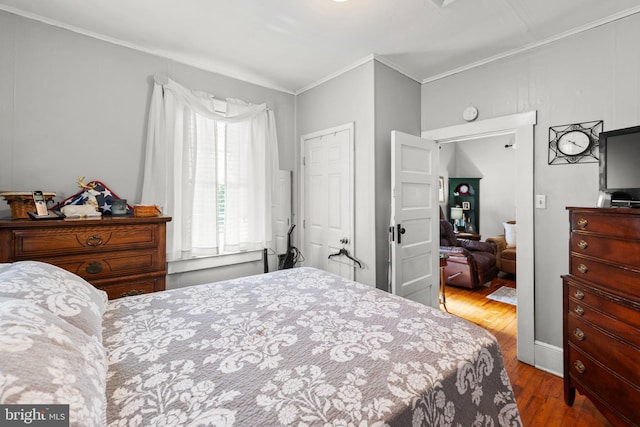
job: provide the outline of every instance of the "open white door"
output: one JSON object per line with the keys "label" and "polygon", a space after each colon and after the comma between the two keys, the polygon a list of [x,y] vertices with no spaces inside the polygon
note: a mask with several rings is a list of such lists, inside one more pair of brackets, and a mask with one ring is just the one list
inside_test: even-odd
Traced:
{"label": "open white door", "polygon": [[392,293],[437,308],[439,304],[439,227],[438,182],[439,153],[436,142],[396,131],[391,132],[391,180],[392,204],[391,208],[392,256],[391,277]]}

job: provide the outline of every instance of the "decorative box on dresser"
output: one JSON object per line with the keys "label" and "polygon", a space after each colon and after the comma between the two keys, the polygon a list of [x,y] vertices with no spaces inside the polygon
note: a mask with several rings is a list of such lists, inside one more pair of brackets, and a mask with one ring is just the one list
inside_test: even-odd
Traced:
{"label": "decorative box on dresser", "polygon": [[573,404],[576,389],[591,400],[607,419],[616,425],[640,425],[640,209],[622,208],[579,208],[569,207],[571,233],[570,238],[570,274],[563,276],[563,297],[564,399],[569,406]]}
{"label": "decorative box on dresser", "polygon": [[81,276],[96,287],[107,292],[109,299],[125,296],[165,290],[166,266],[166,223],[172,219],[168,217],[134,217],[130,216],[116,217],[105,216],[97,219],[31,220],[0,220],[0,262],[11,262],[25,260],[36,260],[56,265]]}

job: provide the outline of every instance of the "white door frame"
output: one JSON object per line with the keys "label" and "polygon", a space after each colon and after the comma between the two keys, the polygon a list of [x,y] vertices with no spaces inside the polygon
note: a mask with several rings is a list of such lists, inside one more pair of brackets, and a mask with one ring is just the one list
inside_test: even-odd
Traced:
{"label": "white door frame", "polygon": [[537,121],[537,111],[526,112],[432,130],[423,131],[421,137],[441,143],[475,139],[482,137],[510,134],[514,135],[517,144],[516,157],[516,219],[518,227],[517,276],[517,354],[518,360],[535,366],[535,328],[534,305],[534,127]]}
{"label": "white door frame", "polygon": [[[350,231],[348,236],[351,247],[355,252],[355,175],[354,171],[355,159],[355,144],[354,135],[355,123],[351,122],[345,124],[314,132],[307,134],[301,136],[299,167],[300,209],[300,226],[299,237],[300,247],[305,248],[306,242],[306,231],[304,226],[306,218],[305,207],[305,178],[304,161],[305,145],[307,140],[314,139],[326,135],[333,134],[347,130],[349,133],[349,147],[350,159],[349,168],[350,202],[349,225]],[[353,276],[356,281],[355,266]]]}

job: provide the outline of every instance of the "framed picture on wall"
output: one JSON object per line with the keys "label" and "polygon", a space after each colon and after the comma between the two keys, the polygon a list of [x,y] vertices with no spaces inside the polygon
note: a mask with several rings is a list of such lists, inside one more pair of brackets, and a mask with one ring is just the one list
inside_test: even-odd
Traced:
{"label": "framed picture on wall", "polygon": [[444,204],[445,200],[444,179],[444,178],[445,177],[441,176],[439,178],[439,202]]}
{"label": "framed picture on wall", "polygon": [[462,209],[465,210],[469,210],[471,209],[470,202],[468,201],[463,201],[462,204]]}

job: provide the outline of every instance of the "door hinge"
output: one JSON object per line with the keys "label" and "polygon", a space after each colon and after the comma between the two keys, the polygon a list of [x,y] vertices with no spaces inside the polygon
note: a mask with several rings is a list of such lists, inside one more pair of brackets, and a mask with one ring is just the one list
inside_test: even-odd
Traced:
{"label": "door hinge", "polygon": [[302,165],[305,166],[306,166],[306,156],[303,156],[302,159]]}

